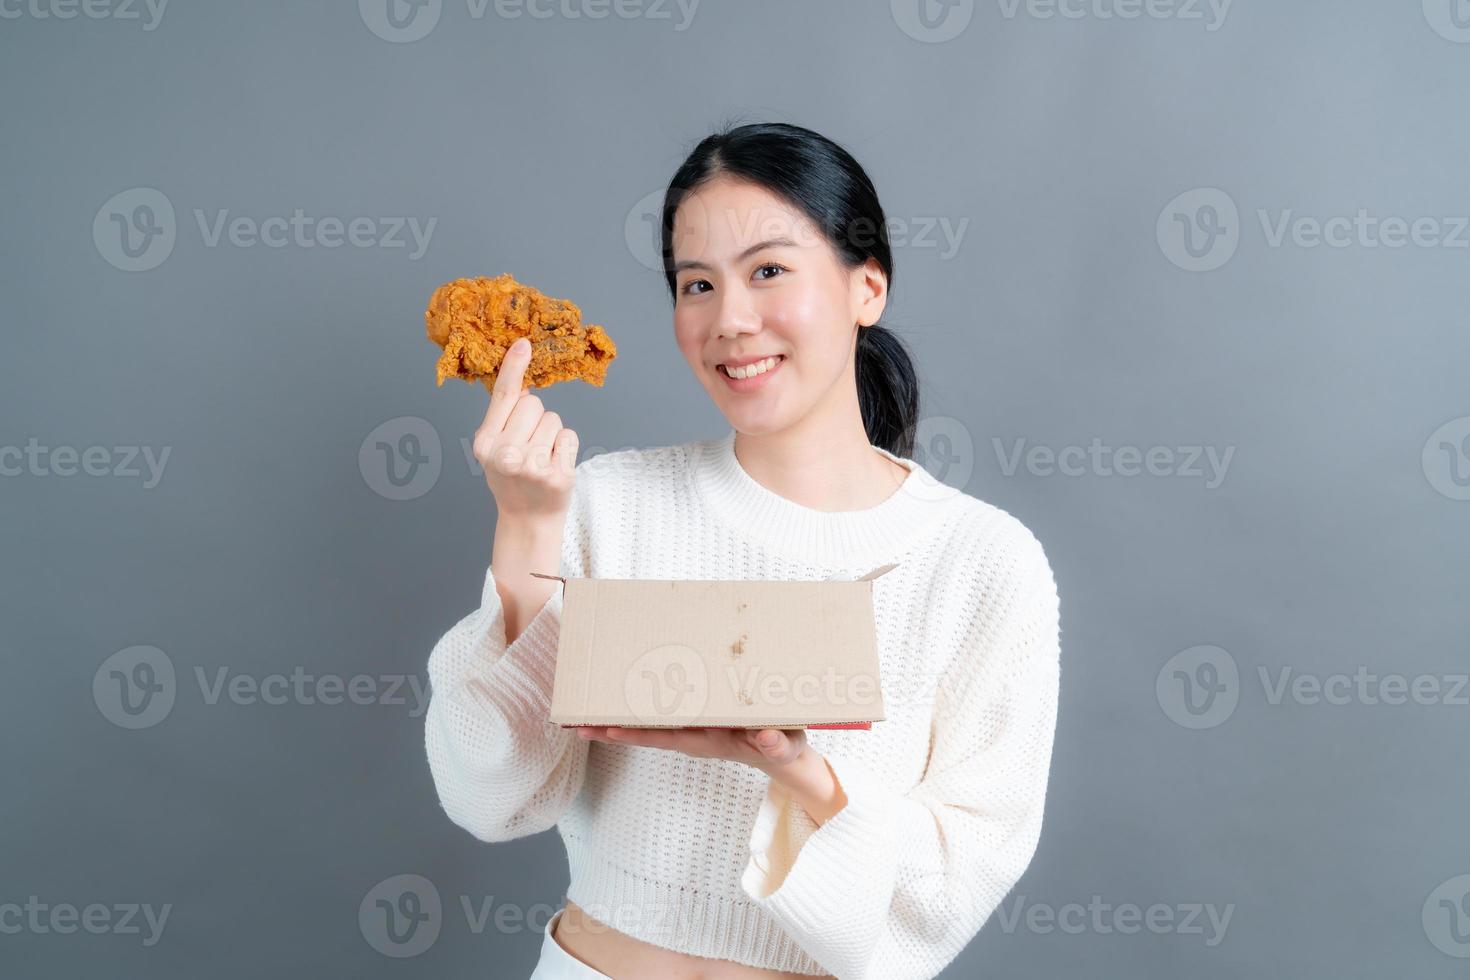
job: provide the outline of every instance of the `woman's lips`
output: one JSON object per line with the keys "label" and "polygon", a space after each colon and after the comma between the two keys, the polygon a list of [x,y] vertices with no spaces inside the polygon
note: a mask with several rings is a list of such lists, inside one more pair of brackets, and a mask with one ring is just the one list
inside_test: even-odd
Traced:
{"label": "woman's lips", "polygon": [[717,366],[716,371],[731,391],[739,393],[753,392],[759,390],[769,383],[773,376],[781,370],[786,360],[786,355],[777,355],[777,363],[766,371],[758,375],[742,379],[735,378],[726,373],[722,366]]}

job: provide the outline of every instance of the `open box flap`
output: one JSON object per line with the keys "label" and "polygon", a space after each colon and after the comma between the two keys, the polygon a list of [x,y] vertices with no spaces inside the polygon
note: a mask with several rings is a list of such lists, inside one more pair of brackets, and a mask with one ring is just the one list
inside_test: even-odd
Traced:
{"label": "open box flap", "polygon": [[[896,567],[898,563],[894,562],[882,565],[855,579],[855,581],[870,581],[877,578]],[[557,575],[535,572],[529,572],[532,576],[545,579],[559,581],[565,585],[567,581],[566,577]]]}

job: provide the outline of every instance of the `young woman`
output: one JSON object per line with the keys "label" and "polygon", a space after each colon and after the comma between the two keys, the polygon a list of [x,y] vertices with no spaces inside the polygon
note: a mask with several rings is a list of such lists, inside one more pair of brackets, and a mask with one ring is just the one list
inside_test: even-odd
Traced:
{"label": "young woman", "polygon": [[[479,609],[455,625],[432,650],[425,746],[441,803],[451,819],[484,841],[504,841],[558,827],[571,865],[567,902],[548,923],[534,980],[561,978],[925,978],[935,976],[972,939],[1030,862],[1042,825],[1059,685],[1059,612],[1053,575],[1040,543],[1013,515],[938,482],[911,458],[919,408],[915,372],[901,342],[878,324],[894,275],[884,216],[870,179],[843,148],[800,126],[742,125],[702,140],[674,176],[665,199],[661,237],[677,345],[731,429],[723,438],[603,454],[576,465],[577,436],[520,384],[528,353],[512,347],[473,442],[498,508],[493,550]],[[561,610],[560,584],[527,574],[557,566],[563,575],[663,579],[851,579],[892,561],[873,591],[885,719],[866,731],[562,729],[547,722]]]}

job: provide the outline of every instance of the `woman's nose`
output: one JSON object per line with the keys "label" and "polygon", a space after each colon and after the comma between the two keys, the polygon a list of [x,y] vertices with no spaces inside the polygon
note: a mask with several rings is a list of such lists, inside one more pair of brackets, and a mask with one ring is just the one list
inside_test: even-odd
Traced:
{"label": "woman's nose", "polygon": [[752,303],[748,294],[741,290],[726,290],[721,300],[716,321],[716,333],[720,338],[758,331],[760,327],[760,318]]}

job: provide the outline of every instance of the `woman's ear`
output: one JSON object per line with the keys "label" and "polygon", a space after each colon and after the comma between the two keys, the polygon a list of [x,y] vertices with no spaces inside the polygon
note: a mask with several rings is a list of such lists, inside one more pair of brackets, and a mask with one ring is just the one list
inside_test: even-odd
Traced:
{"label": "woman's ear", "polygon": [[858,325],[864,327],[872,325],[880,319],[886,305],[887,291],[887,278],[877,260],[870,258],[852,271],[852,280],[855,320]]}

